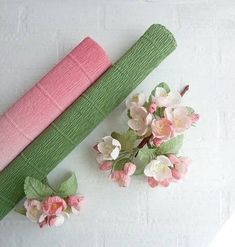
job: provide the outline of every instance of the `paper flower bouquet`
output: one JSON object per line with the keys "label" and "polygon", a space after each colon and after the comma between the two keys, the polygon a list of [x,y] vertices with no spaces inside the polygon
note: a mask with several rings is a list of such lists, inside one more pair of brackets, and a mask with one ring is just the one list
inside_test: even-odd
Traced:
{"label": "paper flower bouquet", "polygon": [[44,183],[32,177],[27,177],[25,180],[24,188],[26,199],[24,203],[24,207],[15,211],[25,216],[32,222],[38,224],[42,228],[46,226],[52,227],[56,227],[62,225],[70,216],[70,214],[78,215],[83,204],[85,199],[84,196],[76,194],[78,185],[77,180],[75,174],[72,174],[71,177],[59,185],[56,189],[51,186],[46,179]]}
{"label": "paper flower bouquet", "polygon": [[129,129],[124,133],[112,132],[110,136],[103,137],[101,142],[97,143],[94,147],[96,151],[100,170],[105,171],[110,171],[110,179],[116,182],[121,186],[125,187],[129,185],[131,176],[143,174],[147,177],[148,184],[152,187],[161,186],[167,187],[170,183],[175,182],[184,177],[187,171],[190,159],[183,156],[177,156],[183,142],[183,133],[196,123],[200,116],[190,107],[181,105],[181,98],[189,88],[187,85],[182,92],[172,91],[166,83],[161,83],[152,91],[147,101],[143,93],[135,95],[126,101]]}

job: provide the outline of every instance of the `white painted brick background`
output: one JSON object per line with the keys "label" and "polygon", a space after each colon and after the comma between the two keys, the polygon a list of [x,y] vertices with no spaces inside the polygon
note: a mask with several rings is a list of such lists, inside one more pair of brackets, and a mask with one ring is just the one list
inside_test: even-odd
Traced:
{"label": "white painted brick background", "polygon": [[[173,88],[180,89],[189,82],[191,88],[183,100],[193,106],[201,115],[201,122],[187,134],[182,152],[193,159],[190,171],[185,181],[174,185],[166,189],[150,189],[141,177],[133,178],[131,185],[128,189],[119,188],[116,184],[109,182],[105,175],[99,172],[90,146],[99,138],[115,129],[121,129],[120,125],[124,122],[123,113],[125,106],[121,105],[104,121],[48,176],[54,184],[62,178],[63,174],[71,170],[76,171],[79,181],[79,189],[88,199],[79,217],[74,217],[60,228],[42,230],[14,212],[10,213],[0,224],[0,247],[24,247],[28,246],[63,247],[135,247],[207,247],[235,210],[235,80],[235,4],[232,0],[67,0],[0,0],[0,113],[4,112],[8,107],[37,81],[73,47],[88,35],[94,38],[106,49],[112,60],[116,61],[147,28],[151,23],[163,23],[174,33],[178,43],[178,49],[134,91],[148,93],[158,82],[167,81]],[[235,242],[230,246],[235,246]]]}

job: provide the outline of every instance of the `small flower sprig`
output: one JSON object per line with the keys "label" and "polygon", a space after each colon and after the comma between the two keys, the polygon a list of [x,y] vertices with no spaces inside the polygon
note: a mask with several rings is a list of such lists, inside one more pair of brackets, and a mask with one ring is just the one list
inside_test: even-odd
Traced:
{"label": "small flower sprig", "polygon": [[76,195],[78,186],[76,176],[74,173],[65,181],[58,186],[58,189],[55,189],[50,186],[47,180],[43,183],[39,180],[32,177],[26,177],[24,185],[24,189],[26,197],[27,198],[24,203],[24,207],[15,211],[26,216],[30,220],[34,223],[37,223],[41,228],[47,225],[50,227],[59,226],[63,224],[65,220],[69,218],[70,214],[78,215],[80,212],[81,206],[84,202],[85,199],[83,195]]}
{"label": "small flower sprig", "polygon": [[188,84],[180,93],[176,91],[171,91],[169,87],[166,83],[161,83],[156,86],[147,100],[142,93],[134,95],[126,101],[129,129],[124,133],[112,132],[110,136],[103,137],[101,142],[97,143],[94,147],[96,152],[100,170],[105,171],[110,171],[110,179],[118,183],[120,187],[128,187],[132,175],[137,175],[144,174],[147,178],[148,184],[152,187],[160,186],[167,187],[171,182],[175,182],[184,177],[187,171],[190,160],[189,158],[177,155],[183,143],[183,133],[192,126],[199,120],[199,115],[190,107],[180,105],[183,96],[189,89]]}

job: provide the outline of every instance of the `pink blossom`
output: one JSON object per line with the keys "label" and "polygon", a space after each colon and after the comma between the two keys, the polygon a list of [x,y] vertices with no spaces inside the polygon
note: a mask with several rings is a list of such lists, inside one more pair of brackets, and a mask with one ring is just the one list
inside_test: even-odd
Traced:
{"label": "pink blossom", "polygon": [[51,196],[53,197],[48,197],[43,203],[42,207],[43,211],[46,215],[56,215],[62,212],[67,208],[67,204],[66,204],[65,200],[57,196]]}
{"label": "pink blossom", "polygon": [[130,182],[130,176],[133,175],[136,169],[136,166],[132,163],[129,162],[125,164],[123,170],[119,170],[112,172],[111,177],[110,175],[111,180],[112,180],[118,183],[120,187],[125,187],[129,186]]}
{"label": "pink blossom", "polygon": [[112,162],[104,162],[100,164],[99,167],[100,170],[103,171],[111,170],[112,168]]}
{"label": "pink blossom", "polygon": [[173,131],[172,124],[168,119],[164,118],[159,120],[155,119],[153,120],[151,125],[153,137],[156,138],[160,139],[165,140],[173,136]]}
{"label": "pink blossom", "polygon": [[148,130],[148,126],[149,126],[152,120],[152,115],[149,113],[147,111],[144,107],[137,106],[133,106],[130,108],[130,112],[131,118],[128,122],[129,127],[134,130],[136,131],[139,136],[142,136],[146,134]]}
{"label": "pink blossom", "polygon": [[169,155],[169,158],[172,163],[173,163],[174,167],[172,170],[172,174],[174,178],[178,180],[185,176],[186,172],[187,174],[188,167],[191,161],[190,160],[188,157],[176,157],[178,156],[171,154],[173,155]]}
{"label": "pink blossom", "polygon": [[178,106],[176,107],[168,107],[166,108],[164,113],[166,118],[171,122],[175,132],[180,133],[184,131],[190,127],[192,123],[192,121],[189,115],[188,116],[188,111],[186,107],[182,106]]}
{"label": "pink blossom", "polygon": [[85,197],[81,195],[76,195],[74,196],[70,196],[67,198],[67,202],[70,207],[71,207],[72,213],[77,214],[80,212],[80,209],[85,200]]}
{"label": "pink blossom", "polygon": [[156,112],[157,108],[157,104],[154,102],[152,102],[149,107],[148,109],[149,113],[153,113]]}

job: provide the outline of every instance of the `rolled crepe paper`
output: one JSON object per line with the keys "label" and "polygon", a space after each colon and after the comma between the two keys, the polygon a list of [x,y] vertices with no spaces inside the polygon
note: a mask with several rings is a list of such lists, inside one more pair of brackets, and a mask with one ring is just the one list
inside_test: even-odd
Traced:
{"label": "rolled crepe paper", "polygon": [[94,41],[90,38],[86,38],[68,55],[59,63],[41,80],[8,110],[0,119],[0,172],[10,162],[31,142],[47,127],[99,77],[111,64],[103,49]]}
{"label": "rolled crepe paper", "polygon": [[41,180],[67,155],[117,106],[121,103],[136,86],[166,57],[176,48],[176,42],[173,36],[165,27],[156,24],[151,26],[137,42],[129,49],[127,53],[114,64],[105,74],[77,100],[62,114],[37,138],[0,174],[0,220],[15,206],[18,201],[24,197],[24,190],[23,192],[24,181],[27,176],[31,176]]}

